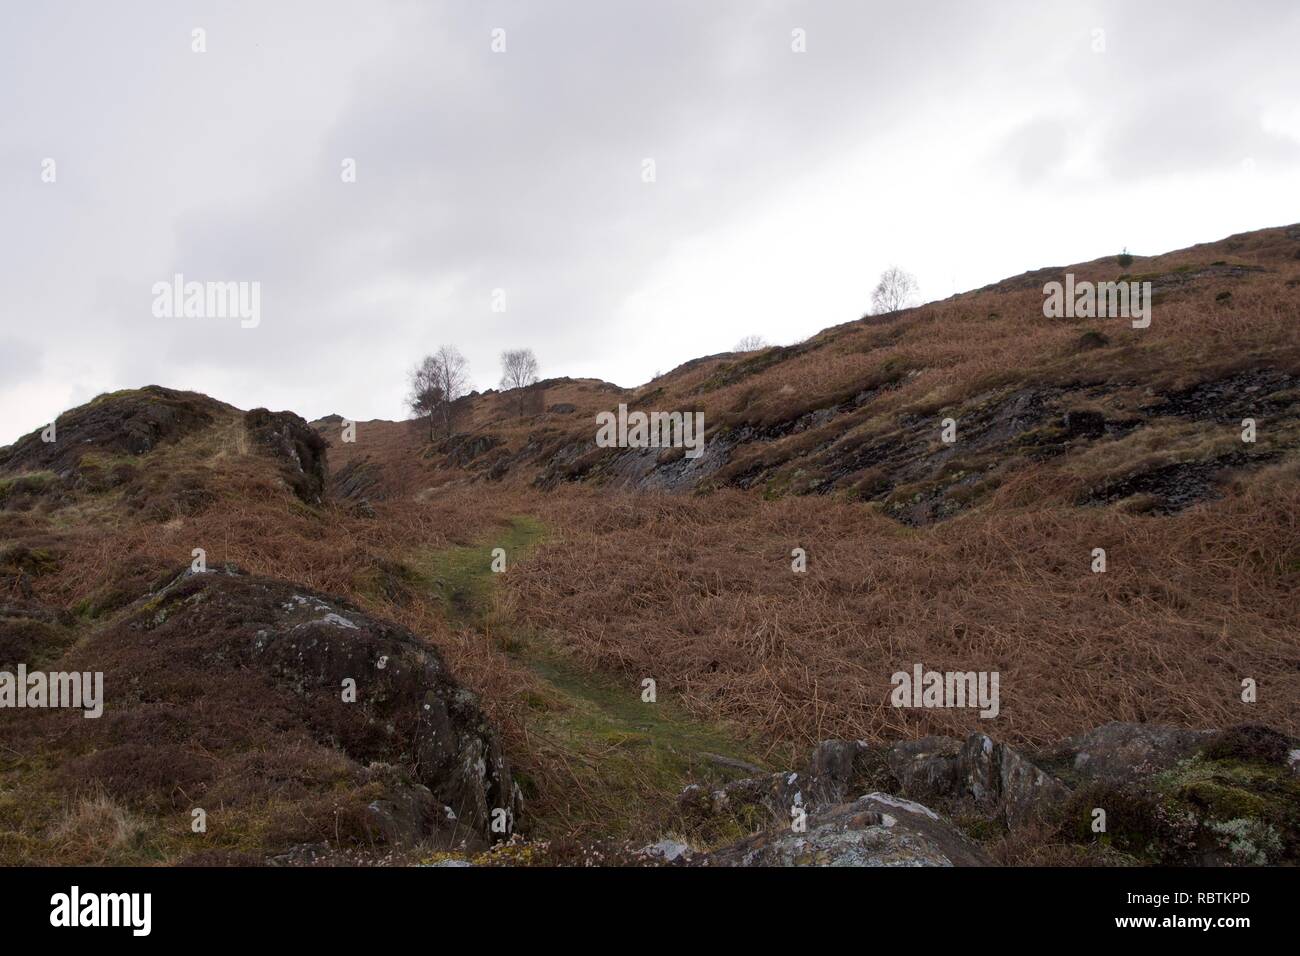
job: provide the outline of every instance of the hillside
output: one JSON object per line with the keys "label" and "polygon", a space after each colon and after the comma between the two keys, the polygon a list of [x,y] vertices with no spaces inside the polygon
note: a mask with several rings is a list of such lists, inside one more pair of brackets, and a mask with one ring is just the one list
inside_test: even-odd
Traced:
{"label": "hillside", "polygon": [[[1300,350],[1294,326],[1300,291],[1300,225],[1247,234],[1161,256],[1136,256],[1124,267],[1113,258],[1034,272],[927,306],[836,326],[795,345],[696,359],[634,391],[593,380],[543,382],[545,414],[518,415],[512,394],[492,392],[462,400],[458,428],[464,437],[429,452],[427,460],[476,477],[544,487],[575,481],[669,490],[755,489],[770,497],[813,494],[874,503],[905,524],[927,524],[977,506],[1034,470],[1051,476],[1055,500],[1085,503],[1124,501],[1127,508],[1172,511],[1216,494],[1215,476],[1255,471],[1296,444]],[[678,449],[596,449],[592,440],[594,415],[623,401],[632,409],[702,410],[708,444],[704,456],[686,461]],[[1080,281],[1151,282],[1156,318],[1149,329],[1133,329],[1122,319],[1044,319],[1043,283],[1061,280],[1068,271]],[[394,446],[400,461],[409,442],[401,423],[366,423],[373,442],[336,449],[340,465]],[[1232,426],[1251,415],[1270,424],[1245,448]],[[950,417],[957,421],[961,440],[948,448],[940,442],[940,422]],[[392,477],[396,490],[423,479],[416,474]]]}
{"label": "hillside", "polygon": [[[764,829],[788,815],[783,769],[806,770],[828,833],[850,826],[841,806],[872,790],[877,824],[886,794],[940,808],[961,832],[948,858],[1013,863],[1294,862],[1300,855],[1294,751],[1300,717],[1300,227],[1290,225],[1121,264],[1113,257],[1023,275],[930,305],[841,324],[794,345],[696,359],[634,390],[593,379],[549,379],[521,413],[517,394],[491,391],[458,401],[455,435],[430,441],[423,422],[360,421],[346,442],[337,415],[317,422],[157,386],[104,395],[59,417],[55,443],[34,432],[0,451],[0,667],[104,672],[105,715],[0,710],[0,862],[412,862],[451,854],[507,863],[590,861],[593,845],[613,856],[671,835],[732,861],[785,859]],[[1081,280],[1149,281],[1156,296],[1149,329],[1118,319],[1044,319],[1042,285],[1069,272]],[[704,412],[704,451],[596,447],[595,415],[617,407]],[[1000,674],[1000,711],[891,707],[891,675],[914,668]],[[1127,838],[1099,842],[1076,818],[1102,788],[1131,808]],[[524,843],[492,829],[497,808]],[[1151,777],[1132,772],[1134,752],[1150,758]],[[792,550],[806,551],[807,572],[792,571]],[[206,811],[207,831],[192,830],[194,809]],[[354,679],[356,707],[338,691]],[[1185,830],[1165,830],[1171,807]]]}

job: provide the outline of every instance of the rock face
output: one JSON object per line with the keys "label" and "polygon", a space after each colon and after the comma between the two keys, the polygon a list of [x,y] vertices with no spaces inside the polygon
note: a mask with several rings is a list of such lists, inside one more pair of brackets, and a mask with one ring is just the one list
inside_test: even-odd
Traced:
{"label": "rock face", "polygon": [[[764,831],[706,856],[715,865],[940,865],[987,862],[935,809],[977,833],[1000,833],[1034,823],[1048,828],[1059,840],[1123,854],[1133,862],[1205,865],[1289,863],[1300,859],[1300,742],[1267,727],[1243,725],[1216,732],[1141,724],[1112,723],[1030,755],[976,733],[965,740],[932,736],[875,747],[860,741],[826,740],[816,748],[806,769],[735,781],[715,790],[689,786],[678,800],[679,823],[697,834]],[[885,827],[868,814],[893,799],[912,815],[891,814],[901,826]],[[792,832],[790,821],[795,807],[808,813],[807,834]],[[1096,809],[1107,811],[1108,830],[1095,832]]]}
{"label": "rock face", "polygon": [[1111,784],[1134,783],[1170,768],[1191,756],[1214,735],[1214,731],[1186,729],[1160,725],[1111,722],[1082,735],[1064,741],[1058,748],[1044,753],[1040,759],[1045,763],[1060,767],[1059,773],[1081,783],[1100,782]]}
{"label": "rock face", "polygon": [[[880,504],[882,513],[910,526],[930,525],[979,506],[1010,462],[1072,456],[1108,437],[1174,424],[1179,417],[1227,422],[1262,417],[1290,427],[1300,420],[1300,378],[1288,369],[1263,367],[1203,381],[1182,391],[1159,395],[1129,413],[1112,418],[1091,406],[1116,385],[1102,381],[992,389],[965,397],[960,406],[961,444],[936,446],[916,437],[927,419],[915,413],[882,412],[876,399],[907,386],[916,370],[893,358],[879,370],[812,409],[792,401],[787,414],[779,403],[764,401],[720,415],[712,411],[702,455],[692,459],[658,448],[598,448],[578,420],[554,419],[553,440],[535,441],[511,453],[511,464],[536,466],[535,487],[549,489],[569,481],[678,492],[726,487],[761,490],[770,496],[835,494]],[[1172,464],[1141,465],[1138,471],[1117,467],[1079,494],[1076,505],[1103,505],[1141,496],[1155,513],[1170,514],[1221,496],[1224,480],[1278,460],[1275,451],[1254,447],[1204,458],[1182,455]],[[692,391],[702,395],[763,372],[816,346],[731,356]],[[1109,341],[1098,331],[1085,331],[1075,349],[1105,348]],[[662,387],[629,399],[640,408],[651,409],[664,398]],[[851,441],[856,424],[869,420],[873,425]]]}
{"label": "rock face", "polygon": [[54,441],[44,442],[41,429],[24,436],[13,445],[0,450],[0,472],[51,471],[63,478],[70,476],[83,456],[91,452],[112,456],[142,455],[162,444],[173,442],[213,423],[218,415],[231,411],[230,407],[200,394],[150,385],[139,389],[105,394],[60,416],[55,421]]}
{"label": "rock face", "polygon": [[473,461],[489,451],[503,444],[503,439],[494,435],[472,435],[457,433],[441,445],[439,450],[446,453],[445,465],[463,468],[468,467]]}
{"label": "rock face", "polygon": [[825,740],[816,748],[805,771],[780,773],[737,781],[711,793],[698,787],[688,788],[679,799],[679,809],[687,818],[699,819],[736,812],[753,821],[755,807],[779,821],[788,816],[791,806],[830,806],[853,800],[870,789],[889,792],[939,808],[952,815],[975,816],[996,820],[1007,827],[1020,826],[1069,796],[1069,789],[1009,746],[995,743],[984,734],[974,734],[964,743],[954,738],[930,737],[899,742],[878,748],[859,741]]}
{"label": "rock face", "polygon": [[951,738],[926,738],[920,741],[898,743],[889,749],[886,761],[902,792],[923,800],[935,800],[955,813],[969,813],[995,818],[1009,826],[1021,825],[1065,797],[1069,791],[1059,781],[1045,773],[1018,752],[1004,744],[996,744],[984,734],[973,734],[963,743]]}
{"label": "rock face", "polygon": [[990,861],[975,845],[923,805],[874,792],[848,803],[809,813],[803,833],[790,828],[768,830],[691,861],[702,866],[970,866],[989,865]]}
{"label": "rock face", "polygon": [[382,467],[367,455],[350,461],[329,476],[329,493],[332,498],[347,504],[352,514],[362,517],[374,518],[376,514],[372,502],[385,498]]}
{"label": "rock face", "polygon": [[301,417],[291,412],[272,413],[263,407],[245,413],[245,426],[252,442],[259,448],[280,462],[283,477],[299,498],[308,504],[319,504],[325,488],[327,468],[325,452],[330,444]]}
{"label": "rock face", "polygon": [[[213,687],[220,686],[217,676],[234,670],[252,674],[308,726],[313,737],[339,749],[384,785],[384,795],[369,806],[370,819],[384,836],[409,840],[455,825],[469,829],[485,840],[506,834],[492,832],[493,811],[512,828],[520,801],[498,741],[474,695],[454,682],[436,650],[401,627],[372,618],[351,605],[286,582],[251,576],[228,569],[198,574],[186,571],[144,601],[113,628],[105,640],[128,658],[158,658],[157,648],[167,648],[162,665],[175,671],[187,667],[211,676]],[[107,674],[106,687],[147,691],[150,674]],[[152,653],[130,655],[133,646]]]}
{"label": "rock face", "polygon": [[384,497],[381,486],[381,467],[368,456],[348,462],[331,477],[331,494],[340,499],[357,502],[368,501]]}

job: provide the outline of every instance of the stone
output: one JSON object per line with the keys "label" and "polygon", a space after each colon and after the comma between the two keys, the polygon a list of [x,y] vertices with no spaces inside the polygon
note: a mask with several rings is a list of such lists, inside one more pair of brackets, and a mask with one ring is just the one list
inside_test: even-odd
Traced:
{"label": "stone", "polygon": [[[463,827],[485,843],[508,835],[491,832],[492,811],[502,808],[513,821],[521,811],[521,799],[495,733],[474,694],[454,681],[437,649],[401,626],[375,618],[347,602],[285,581],[250,575],[228,565],[198,574],[187,568],[166,585],[137,602],[104,639],[125,662],[147,647],[166,647],[165,665],[160,673],[117,673],[105,667],[106,705],[112,708],[114,691],[149,694],[151,684],[186,669],[209,675],[208,707],[240,706],[240,702],[217,699],[226,675],[235,670],[256,680],[320,740],[361,764],[386,792],[366,808],[367,823],[379,834],[405,842]],[[346,699],[347,680],[356,683],[352,701]]]}
{"label": "stone", "polygon": [[282,476],[300,500],[310,504],[319,504],[325,489],[327,470],[325,452],[330,443],[299,416],[291,412],[272,413],[263,407],[246,412],[244,420],[246,429],[252,445],[279,462]]}
{"label": "stone", "polygon": [[789,825],[768,830],[696,858],[691,863],[702,866],[846,866],[870,867],[987,866],[992,862],[978,847],[938,815],[923,805],[879,793],[870,793],[850,803],[841,804],[809,814],[805,832],[797,832]]}
{"label": "stone", "polygon": [[1155,724],[1111,722],[1067,740],[1045,756],[1062,766],[1062,773],[1068,773],[1076,782],[1101,782],[1113,784],[1134,782],[1168,769],[1190,756],[1213,735],[1212,731],[1193,730]]}

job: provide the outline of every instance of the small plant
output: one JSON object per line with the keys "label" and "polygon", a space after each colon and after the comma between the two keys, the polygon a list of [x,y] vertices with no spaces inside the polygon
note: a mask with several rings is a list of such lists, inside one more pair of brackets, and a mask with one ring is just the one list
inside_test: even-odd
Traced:
{"label": "small plant", "polygon": [[1130,253],[1129,255],[1126,246],[1117,258],[1117,263],[1123,268],[1127,268],[1133,263],[1133,257]]}

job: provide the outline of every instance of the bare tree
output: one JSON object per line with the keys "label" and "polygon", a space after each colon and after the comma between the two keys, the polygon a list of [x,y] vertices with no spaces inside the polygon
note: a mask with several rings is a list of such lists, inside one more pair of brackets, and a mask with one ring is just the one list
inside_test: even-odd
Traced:
{"label": "bare tree", "polygon": [[913,300],[919,287],[914,276],[896,266],[891,266],[882,273],[879,281],[872,295],[873,313],[879,315],[891,313],[907,307]]}
{"label": "bare tree", "polygon": [[437,373],[433,357],[429,355],[409,373],[410,393],[407,400],[413,416],[419,418],[427,418],[430,442],[434,437],[434,426],[437,410],[441,404],[442,392],[436,383]]}
{"label": "bare tree", "polygon": [[410,393],[407,403],[417,417],[428,417],[430,441],[434,436],[435,423],[440,422],[445,436],[450,438],[452,425],[451,405],[465,393],[468,382],[467,362],[454,346],[441,346],[437,352],[424,358],[410,373]]}
{"label": "bare tree", "polygon": [[746,335],[739,340],[733,348],[732,352],[750,352],[759,350],[767,347],[768,343],[759,335]]}
{"label": "bare tree", "polygon": [[520,349],[501,352],[502,376],[500,385],[503,390],[519,390],[516,399],[519,415],[523,414],[526,393],[524,391],[537,383],[539,366],[536,358],[531,349]]}

